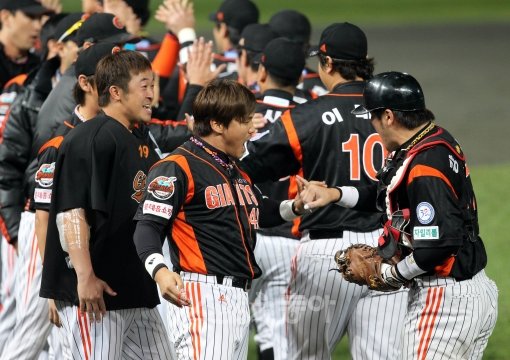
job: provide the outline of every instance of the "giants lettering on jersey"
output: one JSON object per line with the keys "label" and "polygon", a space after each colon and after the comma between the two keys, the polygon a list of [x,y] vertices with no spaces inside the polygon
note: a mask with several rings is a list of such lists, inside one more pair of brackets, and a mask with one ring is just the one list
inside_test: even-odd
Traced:
{"label": "giants lettering on jersey", "polygon": [[[235,205],[233,196],[230,185],[225,183],[214,186],[208,186],[204,191],[206,205],[208,209],[214,209],[227,206]],[[236,183],[235,186],[240,206],[251,205],[255,204],[258,207],[258,202],[249,184],[242,184]]]}

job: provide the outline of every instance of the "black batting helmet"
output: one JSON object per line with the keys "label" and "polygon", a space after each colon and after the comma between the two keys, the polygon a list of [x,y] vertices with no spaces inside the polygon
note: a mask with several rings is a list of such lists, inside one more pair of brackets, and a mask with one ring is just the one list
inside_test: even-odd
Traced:
{"label": "black batting helmet", "polygon": [[425,104],[424,95],[421,87],[417,80],[409,74],[391,71],[378,74],[367,82],[363,95],[364,105],[357,108],[351,112],[356,115],[364,114],[377,109],[388,109],[400,111],[409,111],[426,110]]}

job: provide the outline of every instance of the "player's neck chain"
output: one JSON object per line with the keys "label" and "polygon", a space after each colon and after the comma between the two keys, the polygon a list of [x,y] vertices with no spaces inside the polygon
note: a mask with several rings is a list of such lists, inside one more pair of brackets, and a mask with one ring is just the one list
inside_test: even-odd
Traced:
{"label": "player's neck chain", "polygon": [[193,136],[191,136],[190,139],[195,145],[202,149],[207,153],[222,167],[226,170],[229,175],[231,174],[233,169],[233,165],[232,163],[228,163],[226,162],[218,156],[217,152],[214,151],[205,146],[202,142]]}
{"label": "player's neck chain", "polygon": [[402,149],[406,152],[408,151],[414,146],[427,134],[435,127],[435,125],[432,121],[426,128],[422,130],[414,140],[404,149]]}

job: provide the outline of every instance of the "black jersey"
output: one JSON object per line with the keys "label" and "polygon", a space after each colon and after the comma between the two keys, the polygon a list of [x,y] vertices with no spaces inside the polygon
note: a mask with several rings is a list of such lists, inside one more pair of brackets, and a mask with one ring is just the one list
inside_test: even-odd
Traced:
{"label": "black jersey", "polygon": [[39,65],[40,61],[39,57],[29,52],[25,57],[16,62],[15,62],[8,58],[4,51],[4,46],[0,41],[0,90],[7,84],[9,80],[21,74],[26,74]]}
{"label": "black jersey", "polygon": [[[175,271],[185,271],[205,274],[228,275],[249,279],[260,276],[261,271],[256,262],[253,253],[259,221],[261,200],[253,188],[250,179],[235,166],[228,172],[205,151],[190,140],[153,167],[149,174],[146,196],[137,213],[136,219],[155,222],[166,227],[171,248],[171,258]],[[227,159],[225,154],[204,143],[207,148]],[[147,239],[140,239],[141,245],[147,246]]]}
{"label": "black jersey", "polygon": [[[336,86],[332,92],[287,111],[274,123],[268,134],[256,141],[248,144],[249,154],[243,160],[242,167],[256,183],[269,180],[275,181],[285,176],[299,174],[307,179],[324,181],[330,186],[363,186],[375,183],[377,170],[382,167],[384,153],[380,136],[376,133],[367,116],[356,116],[350,112],[362,102],[364,82],[352,82]],[[381,227],[380,214],[363,212],[330,205],[302,217],[300,231],[309,230],[312,237],[320,238],[341,237],[343,230],[362,232],[371,231]]]}
{"label": "black jersey", "polygon": [[38,167],[33,180],[33,188],[31,192],[32,196],[31,206],[35,210],[44,210],[49,211],[51,201],[53,185],[55,165],[57,159],[58,151],[66,135],[74,128],[83,122],[78,116],[75,109],[69,121],[66,121],[58,127],[54,134],[53,138],[44,144],[39,151],[37,161],[38,159]]}
{"label": "black jersey", "polygon": [[40,295],[47,298],[70,301],[78,306],[76,272],[68,267],[66,259],[67,254],[61,248],[56,222],[56,215],[69,209],[84,208],[90,229],[90,252],[93,269],[97,277],[105,281],[117,292],[117,296],[111,297],[105,294],[105,303],[108,310],[156,306],[159,302],[156,285],[146,271],[139,259],[133,241],[133,235],[135,228],[133,217],[142,198],[149,168],[158,158],[146,133],[134,128],[132,133],[120,123],[103,113],[72,130],[63,141],[57,157],[49,222]]}
{"label": "black jersey", "polygon": [[483,242],[479,235],[479,231],[476,200],[462,149],[455,139],[443,128],[436,126],[408,151],[404,150],[415,138],[409,140],[395,155],[386,168],[395,168],[393,175],[384,179],[387,184],[387,211],[389,218],[396,210],[409,209],[410,221],[406,231],[410,234],[413,250],[447,247],[458,250],[444,261],[434,267],[434,273],[440,276],[451,276],[460,280],[470,278],[486,266],[487,258]]}
{"label": "black jersey", "polygon": [[[261,99],[257,100],[257,104],[255,110],[256,113],[262,113],[268,122],[264,128],[258,130],[257,134],[250,141],[257,141],[268,134],[273,123],[287,110],[294,108],[296,104],[293,100],[293,95],[285,91],[272,89],[263,93]],[[288,199],[294,199],[297,194],[297,184],[294,176],[286,176],[275,182],[271,181],[256,183],[256,185],[260,190],[263,195],[274,200],[282,201]],[[293,222],[286,222],[279,226],[268,228],[261,228],[260,233],[267,235],[287,237],[288,238],[299,238],[300,234],[298,230],[300,222],[300,218],[296,218]]]}

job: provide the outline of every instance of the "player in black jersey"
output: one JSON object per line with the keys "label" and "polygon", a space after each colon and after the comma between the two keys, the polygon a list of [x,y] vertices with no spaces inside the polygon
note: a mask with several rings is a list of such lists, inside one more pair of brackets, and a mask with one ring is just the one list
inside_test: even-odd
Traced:
{"label": "player in black jersey", "polygon": [[150,62],[140,53],[129,51],[122,51],[103,58],[97,65],[95,80],[102,114],[72,130],[62,142],[56,162],[40,296],[55,299],[62,324],[67,334],[74,358],[105,358],[116,357],[166,359],[170,357],[170,346],[159,314],[155,307],[159,302],[156,286],[139,261],[132,238],[135,227],[133,216],[143,196],[148,168],[159,159],[142,123],[150,121],[154,79]]}
{"label": "player in black jersey", "polygon": [[[169,305],[169,332],[179,358],[234,359],[247,357],[249,325],[248,290],[253,279],[260,276],[261,271],[254,257],[253,251],[259,226],[269,227],[296,218],[295,207],[302,208],[299,201],[277,202],[262,198],[247,175],[238,168],[236,161],[244,152],[244,144],[255,131],[251,120],[255,106],[255,97],[246,87],[232,80],[214,80],[200,91],[193,104],[194,126],[192,138],[151,169],[147,182],[147,191],[136,215],[138,222],[134,238],[138,252],[148,272],[157,282],[164,297],[176,305]],[[163,259],[161,246],[164,235],[168,236],[174,273],[169,270]]]}
{"label": "player in black jersey", "polygon": [[385,209],[387,217],[384,234],[379,241],[379,250],[382,256],[390,258],[399,250],[406,256],[394,266],[387,265],[381,268],[382,278],[391,286],[397,289],[406,284],[410,287],[408,307],[403,330],[403,345],[399,359],[457,359],[461,358],[480,359],[496,323],[498,290],[494,282],[487,277],[484,271],[487,261],[484,245],[479,235],[477,205],[464,154],[459,144],[446,130],[434,124],[434,115],[426,107],[422,89],[416,79],[407,74],[396,72],[378,74],[369,81],[364,92],[364,105],[353,112],[357,114],[370,113],[372,123],[380,135],[384,144],[391,153],[384,167],[378,174],[379,183],[365,188],[317,188],[312,185],[304,196],[311,207],[333,202],[343,206],[368,210]]}

